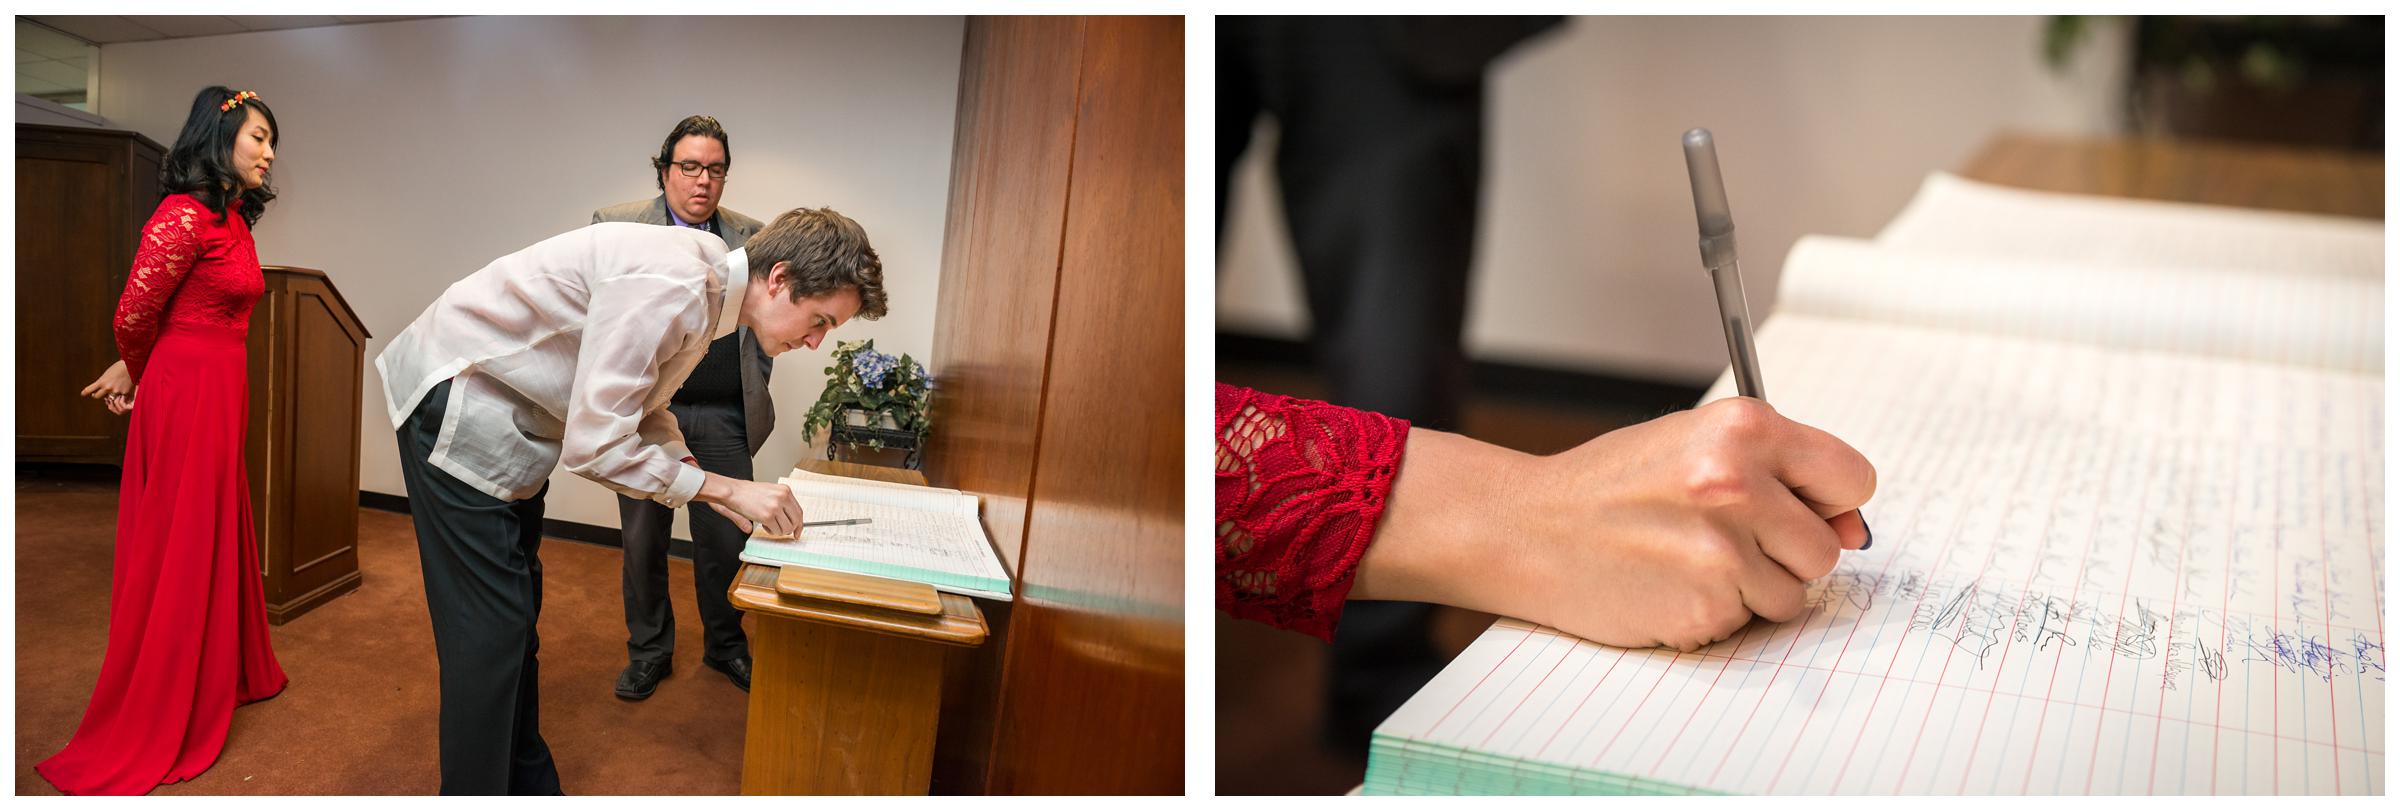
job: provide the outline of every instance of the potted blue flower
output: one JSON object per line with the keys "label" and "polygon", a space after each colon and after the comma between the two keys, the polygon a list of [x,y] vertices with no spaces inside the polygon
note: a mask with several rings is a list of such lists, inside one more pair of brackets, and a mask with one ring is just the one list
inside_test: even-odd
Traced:
{"label": "potted blue flower", "polygon": [[828,381],[819,399],[806,413],[804,435],[814,440],[820,431],[825,432],[827,459],[838,459],[844,449],[905,450],[904,466],[914,469],[921,465],[920,453],[930,430],[929,401],[934,382],[922,365],[906,354],[896,357],[876,351],[872,339],[860,341],[839,341],[825,372]]}

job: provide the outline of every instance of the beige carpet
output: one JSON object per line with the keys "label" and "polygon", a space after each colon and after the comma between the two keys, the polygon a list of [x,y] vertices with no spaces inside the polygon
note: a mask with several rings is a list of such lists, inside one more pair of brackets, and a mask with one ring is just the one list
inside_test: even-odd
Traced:
{"label": "beige carpet", "polygon": [[[362,587],[270,632],[290,684],[276,699],[237,708],[225,750],[214,767],[191,782],[159,787],[153,795],[430,794],[438,790],[436,665],[412,525],[405,514],[361,510]],[[671,561],[678,646],[673,675],[644,703],[621,702],[611,690],[625,659],[618,550],[550,538],[540,550],[546,573],[541,625],[541,724],[568,794],[738,794],[746,694],[700,663],[701,641],[688,561]],[[104,647],[116,492],[113,473],[20,469],[16,493],[16,793],[56,795],[32,767],[67,744],[94,687]]]}

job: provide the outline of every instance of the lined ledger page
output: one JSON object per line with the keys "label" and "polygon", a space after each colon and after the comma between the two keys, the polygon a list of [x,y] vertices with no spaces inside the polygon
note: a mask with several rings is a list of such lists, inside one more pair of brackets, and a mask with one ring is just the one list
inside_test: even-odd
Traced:
{"label": "lined ledger page", "polygon": [[1981,183],[1941,172],[1929,176],[1909,204],[1877,235],[1876,243],[1897,249],[2075,263],[2099,267],[2173,267],[2192,271],[2238,270],[2369,279],[2383,277],[2383,223],[2379,220],[2035,191]]}
{"label": "lined ledger page", "polygon": [[1010,600],[1009,576],[979,523],[976,496],[957,491],[796,472],[779,480],[792,489],[807,522],[867,518],[870,524],[805,528],[795,540],[779,540],[754,536],[746,542],[741,559],[769,565],[796,564],[928,583],[940,590]]}
{"label": "lined ledger page", "polygon": [[[1778,410],[1844,438],[1878,465],[1880,489],[1867,508],[1877,541],[1813,585],[1804,617],[1782,624],[1755,623],[1733,638],[1692,654],[1606,647],[1512,620],[1498,623],[1377,731],[1427,747],[1469,751],[1508,770],[1569,769],[1704,790],[1746,793],[2255,794],[2384,793],[2383,396],[2381,375],[1786,314],[1767,323],[1758,340]],[[1369,777],[1403,793],[1458,791],[1458,770],[1406,768]]]}
{"label": "lined ledger page", "polygon": [[1813,235],[1802,238],[1786,258],[1776,312],[1870,320],[1953,330],[1976,330],[2082,342],[2108,347],[2166,350],[2379,374],[2383,367],[2381,279],[2318,274],[2189,269],[2174,267],[2102,267],[2049,260],[1913,250],[1853,239]]}
{"label": "lined ledger page", "polygon": [[975,516],[979,502],[976,496],[958,490],[822,474],[797,468],[778,480],[799,495],[859,501],[910,509]]}

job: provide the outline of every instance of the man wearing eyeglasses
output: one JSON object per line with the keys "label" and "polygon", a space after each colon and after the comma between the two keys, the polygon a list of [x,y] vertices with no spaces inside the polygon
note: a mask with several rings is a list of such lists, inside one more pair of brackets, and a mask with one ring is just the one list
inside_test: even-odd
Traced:
{"label": "man wearing eyeglasses", "polygon": [[[749,327],[714,341],[669,406],[700,469],[742,481],[754,480],[752,458],[773,428],[775,413],[768,386],[771,362]],[[667,136],[652,161],[661,195],[650,200],[629,202],[594,211],[592,222],[629,222],[700,229],[721,237],[729,250],[742,247],[763,225],[757,220],[721,206],[730,164],[729,139],[716,118],[697,115],[682,120]],[[624,553],[622,585],[630,661],[615,683],[615,695],[630,702],[647,699],[670,672],[676,639],[666,565],[673,511],[657,502],[618,495]],[[702,664],[721,672],[745,691],[749,689],[751,661],[739,613],[726,598],[747,536],[728,519],[695,503],[687,509],[693,542],[694,581],[705,646]]]}

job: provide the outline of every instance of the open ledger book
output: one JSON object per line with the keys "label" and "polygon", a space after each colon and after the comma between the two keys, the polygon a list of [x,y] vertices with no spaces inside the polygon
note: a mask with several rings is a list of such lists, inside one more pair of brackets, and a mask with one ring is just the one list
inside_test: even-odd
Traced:
{"label": "open ledger book", "polygon": [[1010,579],[979,522],[977,497],[957,490],[830,476],[797,469],[779,481],[792,489],[807,522],[867,518],[871,524],[806,528],[793,540],[779,540],[756,536],[749,539],[739,559],[770,566],[798,565],[924,583],[940,591],[1010,601]]}
{"label": "open ledger book", "polygon": [[[1722,793],[2155,794],[2384,793],[2383,233],[2380,222],[2027,192],[1937,175],[1875,241],[1810,237],[1794,246],[1783,272],[1779,305],[1757,335],[1769,400],[1785,415],[1839,435],[1877,465],[1880,489],[1866,508],[1876,540],[1811,587],[1809,611],[1787,624],[1758,623],[1698,653],[1610,648],[1516,620],[1500,620],[1374,733],[1365,793]],[[1732,394],[1726,377],[1703,400]]]}

